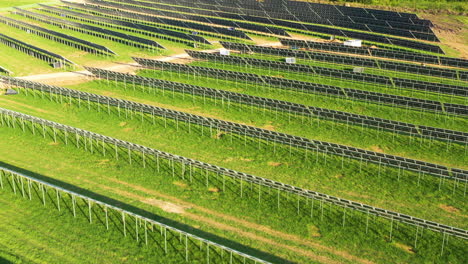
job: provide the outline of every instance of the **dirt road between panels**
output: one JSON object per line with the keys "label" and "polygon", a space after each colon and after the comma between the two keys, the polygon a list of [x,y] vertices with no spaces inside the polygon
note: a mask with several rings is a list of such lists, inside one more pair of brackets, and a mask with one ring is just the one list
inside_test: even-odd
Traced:
{"label": "dirt road between panels", "polygon": [[[307,248],[333,255],[353,263],[372,264],[373,262],[353,255],[348,252],[335,249],[300,237],[275,230],[267,226],[262,225],[239,218],[214,211],[166,194],[161,193],[150,189],[113,178],[106,178],[106,180],[125,186],[151,196],[151,199],[120,189],[100,184],[85,180],[87,183],[95,185],[98,187],[132,199],[134,199],[149,205],[157,207],[168,212],[173,212],[220,229],[239,234],[272,246],[284,248],[295,253],[325,264],[340,263],[330,258],[315,253]],[[229,222],[236,224],[231,226]],[[265,234],[260,236],[259,232]],[[205,216],[210,214],[210,218]]]}
{"label": "dirt road between panels", "polygon": [[[31,81],[43,83],[51,85],[69,85],[78,84],[90,81],[94,77],[89,71],[83,70],[84,71],[61,72],[57,73],[43,74],[19,77],[18,78]],[[106,67],[102,67],[102,69],[124,73],[128,73],[133,74],[142,67],[137,63],[133,62],[131,63],[115,63],[111,65]],[[157,60],[166,62],[189,63],[191,57],[186,53],[181,53],[181,54],[169,56],[160,57],[154,58]],[[206,50],[203,52],[214,52],[220,49],[213,49],[211,50]]]}

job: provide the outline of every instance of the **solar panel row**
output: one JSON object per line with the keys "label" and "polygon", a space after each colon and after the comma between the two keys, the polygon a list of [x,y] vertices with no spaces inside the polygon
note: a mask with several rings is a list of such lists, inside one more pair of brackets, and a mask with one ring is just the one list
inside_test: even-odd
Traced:
{"label": "solar panel row", "polygon": [[111,50],[104,46],[97,44],[78,38],[65,34],[27,23],[17,20],[1,16],[0,17],[0,22],[22,30],[42,36],[74,47],[80,47],[82,50],[106,54],[116,54]]}
{"label": "solar panel row", "polygon": [[[213,5],[196,3],[189,1],[171,1],[165,2],[174,4],[209,10],[214,10],[217,12],[223,12],[225,16],[229,16],[229,13],[234,14],[238,14],[245,18],[247,16],[270,18],[280,19],[303,22],[335,26],[373,32],[419,39],[434,41],[439,41],[432,31],[427,27],[418,32],[419,28],[417,25],[405,24],[400,28],[391,26],[384,21],[378,25],[371,23],[369,24],[356,22],[356,21],[347,17],[339,19],[339,17],[335,16],[324,18],[319,16],[311,17],[309,13],[302,13],[292,14],[287,12],[269,11],[257,9],[250,9],[234,7],[227,7],[220,5]],[[232,16],[233,19],[237,19],[239,16]],[[413,35],[411,28],[415,28]]]}
{"label": "solar panel row", "polygon": [[[206,117],[198,117],[191,115],[195,118],[191,121],[195,123],[197,119],[205,120],[203,122],[215,123],[213,127],[225,127],[227,131],[254,137],[296,147],[320,151],[333,155],[348,157],[359,160],[364,160],[375,163],[393,167],[398,167],[408,170],[427,173],[438,177],[458,179],[465,181],[468,179],[468,171],[460,170],[455,173],[445,166],[407,158],[371,151],[333,143],[309,139],[272,131],[221,120],[213,119],[209,119]],[[156,86],[165,89],[171,89],[179,90],[189,86],[169,82],[156,79],[93,68],[85,68],[94,74],[117,81],[130,82],[144,85],[150,87],[154,81]]]}
{"label": "solar panel row", "polygon": [[[245,53],[249,52],[288,57],[294,57],[307,60],[313,60],[344,64],[348,64],[365,67],[371,67],[388,70],[391,70],[449,78],[458,79],[458,74],[464,73],[449,69],[441,69],[433,67],[429,67],[392,62],[346,56],[316,52],[311,52],[278,48],[260,46],[237,43],[225,42],[220,42],[226,49],[237,50]],[[335,76],[339,74],[342,78],[354,80],[361,80],[367,82],[389,85],[394,85],[401,88],[420,89],[428,91],[445,93],[453,95],[467,96],[467,87],[427,82],[408,79],[396,78],[370,74],[355,73],[350,71],[319,67],[314,67],[315,73],[330,76]],[[459,76],[463,78],[467,76]]]}
{"label": "solar panel row", "polygon": [[126,21],[132,21],[136,20],[149,22],[152,23],[156,23],[183,28],[189,30],[198,30],[206,32],[210,32],[222,35],[239,38],[251,40],[244,32],[236,30],[230,30],[226,28],[207,25],[204,24],[191,22],[174,19],[165,18],[146,15],[139,13],[130,12],[122,10],[103,8],[99,6],[90,4],[83,4],[68,2],[64,2],[71,7],[78,8],[83,11],[94,13],[98,13],[102,15],[109,15],[113,16],[117,19],[129,19]]}
{"label": "solar panel row", "polygon": [[[421,135],[432,139],[447,140],[463,143],[468,143],[468,133],[450,130],[441,129],[429,127],[423,127],[413,124],[373,117],[354,114],[346,112],[310,106],[305,106],[312,115],[345,123],[351,123],[360,126],[367,126],[392,132],[414,135]],[[254,74],[203,67],[161,61],[141,58],[133,58],[136,62],[145,67],[152,69],[159,69],[165,71],[171,71],[179,73],[184,73],[220,79],[233,80],[241,82],[248,82],[270,86],[274,83],[273,78]],[[300,113],[309,113],[301,108]],[[295,108],[299,107],[295,104]],[[299,89],[299,86],[295,86]]]}
{"label": "solar panel row", "polygon": [[[353,98],[359,100],[376,102],[380,104],[387,104],[395,106],[417,108],[437,112],[442,112],[459,115],[468,115],[468,106],[464,105],[442,103],[438,101],[427,100],[401,96],[338,87],[323,85],[313,84],[305,82],[296,82],[293,84],[301,88],[310,86],[312,92],[318,92],[337,96]],[[220,55],[210,53],[187,50],[187,53],[194,58],[230,64],[241,65],[247,65],[257,67],[262,67],[275,70],[297,72],[311,74],[316,74],[339,78],[353,78],[358,81],[371,78],[371,76],[363,74],[355,77],[352,72],[346,73],[336,70],[321,68],[304,65],[291,64],[282,62],[278,62],[233,56]],[[376,83],[387,84],[390,80],[383,78],[373,79]],[[275,80],[282,83],[283,79]],[[287,80],[286,83],[292,83]]]}
{"label": "solar panel row", "polygon": [[[394,45],[443,54],[444,52],[439,46],[405,39],[400,39],[367,33],[326,27],[301,23],[270,18],[268,18],[268,24],[269,25],[283,26],[295,29],[322,33],[332,35],[341,36],[349,38],[356,38],[369,41]],[[190,13],[198,15],[209,16],[209,21],[216,24],[221,23],[226,23],[221,21],[227,19],[237,19],[241,21],[254,22],[265,21],[266,18],[262,18],[254,16],[221,13],[209,10],[205,10],[176,6],[129,0],[127,0],[119,5],[125,9],[125,6],[131,5],[170,10],[176,12],[181,12]],[[259,26],[249,23],[236,22],[239,28],[252,29]],[[89,0],[94,3],[99,4],[108,3],[108,0],[103,0],[99,1],[95,0]],[[280,35],[284,30],[281,31],[273,34]],[[214,19],[211,17],[218,17],[222,19]],[[148,9],[150,13],[154,9]]]}
{"label": "solar panel row", "polygon": [[136,47],[153,49],[156,48],[165,49],[164,47],[155,41],[138,37],[115,31],[110,30],[86,24],[79,23],[40,14],[17,8],[14,9],[15,14],[21,15],[27,17],[31,19],[58,26],[62,28],[66,28],[88,34],[108,39],[128,45],[134,46]]}
{"label": "solar panel row", "polygon": [[293,48],[306,48],[316,50],[321,50],[355,54],[375,56],[376,57],[388,58],[423,63],[436,64],[464,68],[468,68],[468,60],[455,58],[451,58],[431,55],[413,52],[382,49],[365,47],[355,47],[345,46],[340,43],[329,43],[292,39],[280,39],[283,45],[292,47]]}
{"label": "solar panel row", "polygon": [[154,9],[141,7],[141,6],[132,5],[125,3],[120,3],[107,1],[87,0],[90,2],[102,6],[134,11],[137,12],[142,12],[146,14],[175,18],[206,23],[213,25],[219,25],[226,26],[230,28],[230,30],[234,30],[237,28],[256,31],[269,34],[273,34],[283,36],[290,36],[285,30],[269,26],[258,25],[250,23],[246,23],[237,21],[232,21],[213,17],[209,17],[202,15],[182,13],[180,11],[171,9],[169,10]]}
{"label": "solar panel row", "polygon": [[185,40],[206,44],[210,44],[210,42],[204,38],[199,36],[184,33],[155,27],[139,23],[133,22],[129,22],[115,19],[111,19],[103,17],[85,14],[84,13],[67,10],[50,6],[42,5],[40,4],[41,8],[46,11],[57,15],[69,17],[79,20],[97,24],[97,22],[101,22],[105,24],[114,25],[118,25],[137,30],[141,30],[150,32],[161,35],[165,35]]}
{"label": "solar panel row", "polygon": [[[388,33],[395,29],[401,29],[401,31],[395,31],[395,35],[405,36],[405,32],[413,31],[428,34],[425,39],[433,39],[437,41],[437,39],[429,26],[388,20],[378,20],[375,18],[355,17],[343,15],[339,10],[333,8],[331,13],[317,8],[309,8],[311,7],[302,8],[300,12],[294,10],[290,10],[286,4],[279,7],[273,8],[261,2],[252,2],[232,5],[230,1],[217,2],[201,1],[173,0],[156,1],[162,3],[193,7],[195,8],[213,10],[240,14],[245,15],[250,15],[267,17],[319,24],[340,26],[346,28],[361,29],[367,31],[371,30],[377,32]],[[414,38],[414,36],[406,33],[409,37]],[[385,30],[391,30],[387,32]]]}
{"label": "solar panel row", "polygon": [[61,63],[65,65],[72,66],[76,64],[60,55],[35,46],[16,39],[0,33],[0,43],[16,49],[22,52],[51,64],[54,63]]}

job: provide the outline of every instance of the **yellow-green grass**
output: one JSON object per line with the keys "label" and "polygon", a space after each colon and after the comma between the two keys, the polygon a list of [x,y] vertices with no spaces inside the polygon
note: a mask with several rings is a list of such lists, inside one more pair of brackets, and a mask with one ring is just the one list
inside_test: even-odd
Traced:
{"label": "yellow-green grass", "polygon": [[[104,114],[96,114],[83,108],[79,110],[75,108],[25,96],[16,96],[13,103],[10,99],[1,103],[1,107],[6,107],[93,131],[184,156],[273,179],[308,189],[317,190],[335,195],[379,205],[378,206],[430,218],[453,222],[452,217],[435,214],[438,204],[433,202],[429,207],[423,206],[414,207],[418,199],[430,193],[435,200],[445,204],[452,204],[458,208],[463,208],[458,199],[462,189],[456,187],[456,193],[452,195],[451,182],[445,184],[446,191],[437,191],[439,182],[431,176],[423,176],[423,187],[417,185],[418,174],[405,172],[398,182],[398,170],[388,169],[383,166],[380,174],[378,165],[361,165],[356,161],[321,155],[317,158],[315,153],[308,153],[308,159],[304,160],[305,152],[296,150],[290,155],[283,155],[289,153],[288,148],[283,149],[279,145],[258,149],[257,143],[244,145],[243,138],[231,140],[231,135],[221,136],[222,140],[216,139],[214,131],[211,138],[206,127],[204,137],[200,132],[184,133],[173,129],[165,129],[163,124],[152,127],[148,125],[139,125],[137,118],[132,125],[124,119]],[[242,109],[221,110],[216,106],[198,107],[189,100],[184,100],[179,96],[174,99],[158,95],[157,98],[162,98],[166,100],[155,100],[157,105],[174,105],[181,109],[200,109],[207,115],[245,123],[252,119],[256,114],[258,125],[276,125],[274,115],[259,116],[256,111],[251,114]],[[150,103],[156,97],[134,93],[118,96],[118,91],[107,88],[102,92],[119,97]],[[290,132],[301,130],[300,121],[293,118]],[[453,155],[453,162],[463,166],[463,157]],[[423,148],[427,152],[432,151],[429,146],[414,145],[414,150]],[[315,139],[316,135],[325,134],[330,130],[324,129],[320,134],[316,129],[311,137]],[[345,132],[345,126],[336,126],[336,134]],[[356,130],[354,136],[347,140],[359,140],[360,131]],[[378,181],[384,191],[373,188]],[[285,117],[280,116],[278,123],[288,124],[283,121]],[[103,89],[102,83],[98,86],[94,86],[94,90]],[[459,147],[454,147],[453,152],[464,150]],[[444,152],[444,156],[450,156],[452,152]],[[457,225],[462,225],[464,221],[457,221]],[[392,198],[399,192],[399,198]],[[354,133],[348,130],[348,134]],[[433,157],[437,156],[434,152]]]}
{"label": "yellow-green grass", "polygon": [[[425,181],[430,179],[426,175],[419,186],[404,179],[397,183],[386,178],[388,171],[384,169],[380,178],[371,178],[352,174],[356,169],[355,165],[345,162],[345,167],[351,171],[339,174],[340,161],[327,156],[327,163],[321,156],[318,164],[313,161],[305,161],[294,150],[292,156],[288,157],[288,150],[277,146],[275,155],[269,147],[257,148],[256,144],[244,146],[243,141],[230,143],[229,134],[219,140],[207,135],[201,137],[194,126],[189,134],[180,122],[178,132],[173,122],[165,130],[161,122],[155,127],[140,122],[138,117],[128,120],[83,109],[79,110],[67,104],[59,105],[30,97],[25,102],[16,96],[15,103],[8,102],[10,108],[90,130],[216,164],[297,185],[301,179],[310,188],[383,207],[427,217],[454,225],[463,225],[463,218],[457,214],[465,214],[465,208],[460,202],[460,188],[456,194],[451,194],[450,184],[444,183],[441,193]],[[316,234],[310,233],[310,225],[317,226],[320,234],[317,238],[312,238],[311,242],[319,242],[337,249],[346,249],[356,255],[382,262],[390,256],[399,260],[421,261],[437,257],[438,241],[436,251],[421,238],[417,255],[403,251],[395,246],[395,242],[411,245],[411,233],[394,233],[394,242],[388,243],[388,224],[376,229],[381,230],[380,238],[363,232],[365,218],[360,218],[348,211],[346,229],[341,228],[341,214],[333,216],[336,221],[293,217],[294,213],[287,210],[279,216],[266,203],[256,209],[257,197],[250,197],[240,202],[237,196],[214,189],[207,191],[207,187],[180,183],[180,179],[171,177],[169,170],[158,173],[152,169],[142,169],[139,164],[127,165],[125,160],[114,161],[109,157],[94,156],[61,143],[55,144],[50,138],[44,139],[14,129],[1,127],[3,139],[0,151],[6,162],[84,187],[94,185],[92,190],[104,194],[108,193],[111,185],[113,197],[134,202],[145,209],[145,198],[155,198],[151,193],[146,193],[141,199],[124,192],[138,193],[133,187],[110,181],[117,179],[134,184],[214,210],[272,228],[279,231],[308,239]],[[246,240],[237,230],[226,233],[218,230],[217,234],[296,261],[304,262],[303,255],[291,252],[287,246],[283,251],[280,245],[273,246],[260,239]],[[440,206],[462,210],[439,216]],[[364,166],[363,173],[376,171],[376,166]],[[453,252],[445,257],[457,258],[460,253]],[[187,223],[198,226],[192,219],[186,219]],[[186,217],[170,214],[172,219]],[[201,228],[214,229],[206,223]],[[433,239],[428,232],[424,237]],[[459,250],[452,246],[449,250]]]}

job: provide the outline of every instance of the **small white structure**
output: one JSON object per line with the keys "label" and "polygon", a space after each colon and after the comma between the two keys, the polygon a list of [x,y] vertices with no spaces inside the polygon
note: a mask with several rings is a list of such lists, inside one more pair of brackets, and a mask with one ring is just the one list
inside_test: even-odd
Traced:
{"label": "small white structure", "polygon": [[344,42],[344,45],[347,46],[358,47],[362,47],[362,40],[359,40],[355,39],[353,40],[348,40]]}
{"label": "small white structure", "polygon": [[364,67],[355,67],[353,70],[354,73],[364,73],[365,69]]}
{"label": "small white structure", "polygon": [[230,55],[230,51],[226,49],[220,49],[219,54],[222,55],[229,56]]}
{"label": "small white structure", "polygon": [[285,60],[286,63],[295,64],[296,62],[296,58],[294,57],[289,57],[285,58]]}

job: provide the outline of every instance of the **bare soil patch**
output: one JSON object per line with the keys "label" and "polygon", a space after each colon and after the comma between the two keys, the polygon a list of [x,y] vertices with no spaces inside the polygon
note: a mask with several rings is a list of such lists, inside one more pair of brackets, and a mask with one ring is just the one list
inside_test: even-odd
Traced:
{"label": "bare soil patch", "polygon": [[393,244],[398,248],[401,249],[406,252],[411,254],[415,254],[414,249],[410,246],[404,244],[398,243]]}
{"label": "bare soil patch", "polygon": [[109,163],[111,161],[109,159],[105,159],[103,160],[99,160],[98,165],[105,165]]}
{"label": "bare soil patch", "polygon": [[267,164],[270,166],[274,167],[278,167],[282,165],[282,163],[278,162],[268,162]]}
{"label": "bare soil patch", "polygon": [[371,150],[375,152],[383,153],[385,151],[378,146],[374,146],[376,145],[372,146],[371,145]]}
{"label": "bare soil patch", "polygon": [[188,187],[186,183],[178,181],[173,182],[174,185],[184,188],[187,188]]}
{"label": "bare soil patch", "polygon": [[209,190],[208,191],[212,192],[213,193],[219,193],[220,191],[220,189],[215,187],[211,187],[207,189]]}
{"label": "bare soil patch", "polygon": [[433,30],[440,40],[444,44],[455,50],[460,53],[460,58],[468,59],[468,28],[460,21],[455,18],[448,16],[435,15],[425,14],[423,18],[431,20],[434,24]]}
{"label": "bare soil patch", "polygon": [[[255,229],[271,236],[276,237],[293,242],[324,251],[346,259],[352,260],[357,263],[372,264],[373,262],[353,255],[345,251],[338,250],[327,246],[304,239],[300,237],[275,230],[267,226],[261,225],[229,215],[225,214],[196,205],[192,203],[186,202],[178,198],[163,194],[153,190],[151,190],[141,186],[132,184],[113,178],[108,178],[109,181],[115,182],[124,185],[151,195],[170,200],[180,205],[195,209],[206,214],[228,221],[230,221],[241,225],[245,227],[241,231],[248,234],[245,230],[250,229]],[[300,251],[292,250],[302,254],[304,252],[311,257],[316,254],[310,255],[308,254],[312,253],[306,250],[300,249]],[[194,213],[187,213],[186,211],[185,215],[191,215],[197,217]],[[222,224],[225,230],[226,227],[230,229],[233,227]],[[283,246],[285,244],[278,242],[274,242],[279,246]],[[211,219],[207,219],[211,222],[218,223],[218,222]],[[333,263],[335,262],[319,261],[325,263]],[[174,182],[175,185],[180,184],[180,182]],[[252,235],[263,238],[264,237],[253,234]],[[295,247],[289,245],[289,247]],[[183,182],[182,184],[186,186]],[[204,218],[206,217],[200,216]]]}
{"label": "bare soil patch", "polygon": [[218,132],[217,134],[212,137],[215,139],[220,139],[225,135],[227,134],[224,132]]}
{"label": "bare soil patch", "polygon": [[142,202],[150,205],[155,206],[167,212],[172,213],[180,214],[184,213],[186,209],[189,209],[189,207],[183,206],[173,203],[161,200],[150,198],[146,198],[148,199],[143,199]]}
{"label": "bare soil patch", "polygon": [[261,128],[272,131],[276,131],[276,127],[270,124],[268,124],[264,126]]}
{"label": "bare soil patch", "polygon": [[439,207],[440,208],[447,212],[456,214],[460,213],[460,209],[457,208],[449,205],[440,204]]}

